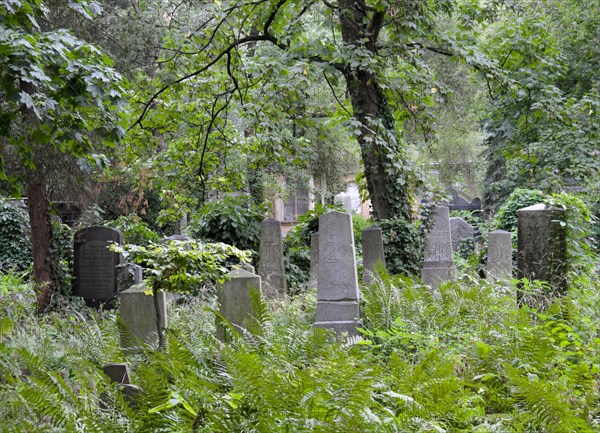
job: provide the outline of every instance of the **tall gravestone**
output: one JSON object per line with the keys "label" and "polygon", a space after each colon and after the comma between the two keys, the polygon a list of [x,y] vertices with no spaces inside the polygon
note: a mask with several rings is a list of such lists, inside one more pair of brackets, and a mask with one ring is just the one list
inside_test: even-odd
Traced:
{"label": "tall gravestone", "polygon": [[426,236],[425,242],[424,261],[421,276],[424,283],[435,289],[443,282],[455,280],[455,270],[452,254],[452,242],[449,218],[449,210],[447,206],[437,206],[433,216],[434,220],[433,226]]}
{"label": "tall gravestone", "polygon": [[382,232],[380,227],[370,227],[362,231],[363,264],[363,282],[367,284],[371,282],[376,271],[377,262],[385,266],[385,261]]}
{"label": "tall gravestone", "polygon": [[490,233],[488,239],[487,268],[487,279],[512,279],[512,244],[511,233],[503,230],[497,230]]}
{"label": "tall gravestone", "polygon": [[460,217],[454,217],[450,219],[450,224],[452,243],[452,249],[454,252],[459,251],[459,247],[463,241],[470,242],[470,247],[473,248],[474,246],[475,233],[475,229],[468,223]]}
{"label": "tall gravestone", "polygon": [[[253,320],[253,308],[251,292],[254,290],[259,294],[261,293],[261,277],[242,269],[235,269],[228,274],[228,278],[218,286],[217,291],[218,302],[220,306],[219,311],[222,317],[232,324],[237,330],[247,329]],[[221,324],[217,322],[217,336],[220,340],[225,341],[225,330]]]}
{"label": "tall gravestone", "polygon": [[[140,342],[155,347],[158,343],[157,316],[154,299],[150,289],[144,284],[139,284],[129,289],[124,291],[119,294],[120,302],[120,317],[125,326],[121,335],[121,342],[124,348],[133,348],[138,347]],[[167,328],[167,316],[166,297],[164,291],[158,294],[158,302],[160,310],[160,322],[162,330]]]}
{"label": "tall gravestone", "polygon": [[261,234],[259,252],[259,261],[258,268],[259,274],[262,279],[263,289],[263,294],[268,298],[283,298],[286,292],[286,278],[283,259],[283,242],[280,222],[273,219],[266,219],[261,224]]}
{"label": "tall gravestone", "polygon": [[113,243],[122,244],[122,233],[115,229],[104,227],[89,227],[77,231],[74,236],[74,268],[75,280],[74,295],[82,297],[88,306],[95,307],[103,305],[110,308],[117,295],[118,283],[118,267],[121,262],[120,254],[110,251],[109,246]]}
{"label": "tall gravestone", "polygon": [[519,279],[526,278],[530,280],[536,279],[550,283],[555,294],[564,294],[567,288],[566,273],[567,254],[565,214],[565,210],[556,208],[543,204],[536,204],[517,211],[518,219],[518,245],[517,266]]}
{"label": "tall gravestone", "polygon": [[315,232],[311,234],[311,254],[310,259],[309,282],[309,288],[316,288],[317,286],[318,273],[319,255],[319,232]]}
{"label": "tall gravestone", "polygon": [[346,331],[349,335],[358,335],[357,329],[360,325],[359,318],[359,293],[355,254],[354,241],[351,218],[349,214],[335,211],[331,211],[319,216],[319,257],[316,320],[315,326],[332,329],[339,334]]}

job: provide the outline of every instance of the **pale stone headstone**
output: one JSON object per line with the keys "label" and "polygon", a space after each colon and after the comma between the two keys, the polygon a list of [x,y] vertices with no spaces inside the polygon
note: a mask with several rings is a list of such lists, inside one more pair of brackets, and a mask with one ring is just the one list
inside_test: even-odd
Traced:
{"label": "pale stone headstone", "polygon": [[263,293],[267,298],[281,298],[285,296],[286,292],[286,277],[284,268],[283,253],[283,242],[280,222],[273,219],[266,219],[261,224],[261,234],[259,252],[259,259],[258,270],[259,274],[262,279]]}
{"label": "pale stone headstone", "polygon": [[567,288],[566,273],[567,256],[566,233],[566,226],[565,222],[566,212],[562,209],[556,208],[543,204],[536,204],[517,211],[518,219],[518,251],[517,260],[518,278],[536,279],[550,283],[557,294],[564,294]]}
{"label": "pale stone headstone", "polygon": [[352,202],[352,198],[351,195],[342,192],[342,193],[337,194],[334,198],[334,202],[339,205],[343,208],[345,212],[351,215],[354,213]]}
{"label": "pale stone headstone", "polygon": [[117,294],[118,283],[117,278],[118,272],[117,267],[121,262],[120,254],[109,250],[109,246],[113,243],[122,244],[122,233],[116,229],[104,227],[89,227],[77,231],[74,236],[74,268],[75,280],[74,295],[82,297],[88,306],[95,307],[102,305],[110,308]]}
{"label": "pale stone headstone", "polygon": [[[139,284],[120,293],[120,316],[126,328],[123,331],[121,340],[124,347],[137,347],[142,342],[151,346],[156,346],[158,342],[157,317],[154,300],[150,289],[145,284]],[[167,326],[167,310],[165,292],[159,292],[158,297],[160,310],[161,328],[166,330]]]}
{"label": "pale stone headstone", "polygon": [[311,234],[311,254],[310,259],[309,282],[309,288],[316,288],[317,286],[318,273],[319,257],[319,232],[315,232]]}
{"label": "pale stone headstone", "polygon": [[255,267],[253,265],[246,263],[245,265],[244,263],[243,269],[253,274],[257,273],[256,272]]}
{"label": "pale stone headstone", "polygon": [[334,210],[319,216],[319,257],[316,320],[315,326],[332,329],[337,333],[347,332],[351,335],[358,335],[357,329],[360,325],[359,318],[359,291],[351,216]]}
{"label": "pale stone headstone", "polygon": [[490,233],[488,239],[487,268],[487,279],[512,279],[512,246],[511,233],[503,230],[497,230]]}
{"label": "pale stone headstone", "polygon": [[184,242],[192,240],[193,239],[189,236],[185,234],[176,234],[166,237],[161,240],[162,243],[166,243],[170,241],[175,241]]}
{"label": "pale stone headstone", "polygon": [[377,263],[380,263],[385,266],[385,260],[382,233],[381,228],[377,227],[370,227],[362,231],[363,266],[363,283],[370,283],[376,270]]}
{"label": "pale stone headstone", "polygon": [[[238,330],[247,329],[253,319],[253,309],[251,293],[254,289],[259,295],[261,292],[261,277],[242,269],[235,269],[229,273],[226,281],[218,285],[217,290],[218,301],[220,305],[219,310],[221,316],[229,322]],[[225,331],[221,325],[217,322],[217,338],[223,341],[225,340]]]}
{"label": "pale stone headstone", "polygon": [[463,219],[459,217],[450,218],[450,223],[452,243],[452,249],[454,252],[459,251],[459,247],[462,241],[471,241],[471,246],[474,247],[474,242],[475,234],[476,230],[468,223]]}
{"label": "pale stone headstone", "polygon": [[425,241],[424,261],[421,276],[424,283],[430,286],[434,289],[438,287],[441,283],[454,280],[456,271],[454,266],[452,254],[452,243],[449,216],[449,210],[447,206],[437,206],[433,216],[434,222],[431,230],[427,233]]}

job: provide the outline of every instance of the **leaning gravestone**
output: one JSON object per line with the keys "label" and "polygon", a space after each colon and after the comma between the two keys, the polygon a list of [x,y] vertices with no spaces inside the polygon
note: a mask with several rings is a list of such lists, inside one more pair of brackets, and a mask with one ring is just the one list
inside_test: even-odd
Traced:
{"label": "leaning gravestone", "polygon": [[259,252],[259,261],[258,268],[259,274],[262,279],[264,296],[268,298],[283,298],[286,292],[286,278],[283,259],[283,242],[280,222],[274,219],[266,219],[261,224],[261,234]]}
{"label": "leaning gravestone", "polygon": [[317,320],[314,326],[332,329],[339,334],[346,331],[349,335],[358,335],[357,329],[360,325],[359,318],[359,293],[355,254],[354,241],[351,218],[349,214],[335,211],[331,211],[319,216],[319,258],[316,314]]}
{"label": "leaning gravestone", "polygon": [[424,283],[430,286],[434,289],[438,287],[441,283],[454,280],[456,271],[454,266],[452,254],[452,243],[449,218],[449,210],[447,206],[436,206],[433,226],[426,236],[425,242],[424,261],[421,276]]}
{"label": "leaning gravestone", "polygon": [[459,251],[460,244],[464,241],[470,242],[470,248],[474,247],[475,231],[473,227],[463,219],[459,217],[450,218],[450,224],[452,243],[452,251],[456,252]]}
{"label": "leaning gravestone", "polygon": [[510,280],[512,277],[512,244],[511,233],[503,230],[497,230],[490,233],[488,239],[487,268],[487,279],[506,279]]}
{"label": "leaning gravestone", "polygon": [[311,252],[310,259],[309,282],[309,288],[316,288],[317,286],[318,273],[319,255],[319,232],[315,232],[311,234]]}
{"label": "leaning gravestone", "polygon": [[376,267],[377,263],[381,263],[384,267],[385,265],[384,248],[381,228],[377,227],[370,227],[362,231],[363,263],[363,282],[367,284],[371,282],[376,271]]}
{"label": "leaning gravestone", "polygon": [[74,236],[74,268],[75,280],[74,295],[82,297],[88,306],[95,307],[102,305],[111,307],[117,293],[118,283],[118,271],[117,267],[121,261],[120,255],[109,250],[109,246],[113,243],[122,244],[122,233],[115,229],[104,227],[89,227],[77,231]]}
{"label": "leaning gravestone", "polygon": [[[125,399],[133,408],[137,408],[137,399],[141,391],[141,387],[131,384],[131,376],[129,364],[125,363],[116,363],[103,366],[103,371],[106,376],[108,376],[112,383],[116,383],[121,391]],[[108,400],[105,394],[101,396],[101,400]]]}
{"label": "leaning gravestone", "polygon": [[[254,290],[259,295],[261,291],[261,277],[242,269],[235,269],[228,274],[228,278],[217,287],[217,295],[220,306],[219,311],[222,317],[228,321],[237,330],[247,329],[253,321],[253,309],[251,292]],[[226,341],[226,332],[221,323],[217,323],[217,337],[222,341]]]}
{"label": "leaning gravestone", "polygon": [[[517,211],[518,219],[518,245],[517,266],[519,279],[526,278],[530,280],[535,279],[548,282],[556,294],[564,294],[567,288],[566,273],[567,254],[566,237],[565,211],[545,204],[536,204]],[[521,293],[518,292],[519,300],[521,303]]]}
{"label": "leaning gravestone", "polygon": [[[139,284],[120,293],[120,317],[125,326],[121,336],[121,341],[124,348],[133,348],[138,347],[140,342],[155,347],[158,343],[157,316],[154,299],[150,289],[144,284]],[[160,311],[160,320],[162,329],[167,329],[167,321],[166,298],[164,292],[160,292],[158,300]]]}

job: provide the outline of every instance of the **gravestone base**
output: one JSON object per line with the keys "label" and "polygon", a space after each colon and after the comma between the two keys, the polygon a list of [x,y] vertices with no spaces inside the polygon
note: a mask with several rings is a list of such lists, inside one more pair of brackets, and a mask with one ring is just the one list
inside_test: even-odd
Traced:
{"label": "gravestone base", "polygon": [[430,285],[433,289],[437,288],[441,283],[455,280],[456,276],[456,271],[452,262],[424,262],[421,275],[421,279],[426,285]]}
{"label": "gravestone base", "polygon": [[347,321],[319,321],[315,322],[314,326],[316,327],[333,330],[338,336],[345,333],[349,336],[356,336],[360,335],[358,328],[362,327],[362,323],[356,320],[351,320]]}

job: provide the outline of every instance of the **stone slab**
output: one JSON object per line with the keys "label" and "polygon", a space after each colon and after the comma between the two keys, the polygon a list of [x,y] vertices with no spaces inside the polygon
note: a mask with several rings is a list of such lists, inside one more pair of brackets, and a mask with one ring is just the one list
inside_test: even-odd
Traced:
{"label": "stone slab", "polygon": [[363,283],[367,284],[371,282],[376,271],[377,263],[381,263],[381,265],[385,266],[385,259],[382,232],[380,227],[370,227],[362,231],[363,266]]}
{"label": "stone slab", "polygon": [[[120,313],[121,319],[125,325],[121,339],[123,347],[135,347],[139,346],[140,342],[153,346],[158,345],[158,336],[156,322],[156,311],[153,297],[150,290],[142,283],[120,293]],[[165,293],[163,292],[159,294],[159,303],[161,310],[161,328],[167,329],[167,315]]]}
{"label": "stone slab", "polygon": [[261,232],[259,252],[259,256],[258,273],[262,279],[263,291],[263,295],[268,298],[283,298],[286,293],[287,285],[283,257],[283,241],[280,222],[273,219],[267,219],[261,223]]}

